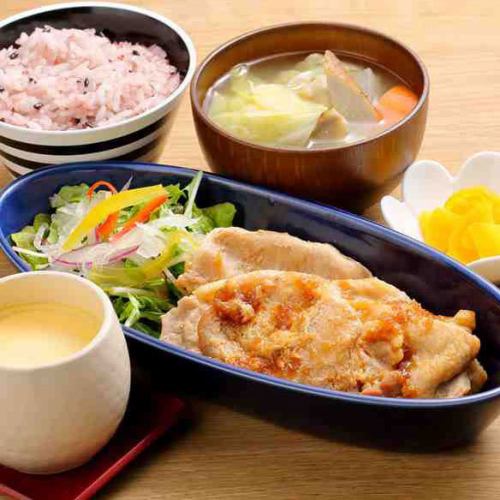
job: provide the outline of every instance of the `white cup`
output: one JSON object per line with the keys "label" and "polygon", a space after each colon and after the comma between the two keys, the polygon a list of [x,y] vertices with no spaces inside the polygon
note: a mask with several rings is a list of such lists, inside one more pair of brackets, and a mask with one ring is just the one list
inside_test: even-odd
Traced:
{"label": "white cup", "polygon": [[[0,305],[50,301],[78,307],[98,316],[101,322],[100,329],[95,337],[80,351],[55,363],[27,368],[0,366],[0,463],[23,472],[41,474],[61,472],[79,466],[93,457],[112,437],[124,415],[130,391],[130,364],[126,342],[111,302],[103,291],[88,280],[66,273],[43,271],[13,275],[0,280]],[[72,324],[67,324],[68,332],[72,330]]]}

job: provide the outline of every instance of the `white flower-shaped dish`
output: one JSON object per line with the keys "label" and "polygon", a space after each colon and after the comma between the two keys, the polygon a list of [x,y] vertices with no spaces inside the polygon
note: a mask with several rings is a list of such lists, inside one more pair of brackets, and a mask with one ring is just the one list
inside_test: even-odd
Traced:
{"label": "white flower-shaped dish", "polygon": [[[484,185],[496,193],[500,193],[500,152],[481,152],[472,156],[464,163],[456,177],[451,176],[447,170],[439,163],[435,161],[424,160],[416,162],[407,169],[402,182],[402,202],[391,196],[385,196],[381,201],[381,209],[386,224],[393,229],[418,240],[423,241],[418,222],[418,216],[422,211],[431,210],[443,205],[452,193],[463,188],[480,185]],[[474,261],[468,264],[469,268],[494,283],[500,283],[500,256],[495,256]]]}

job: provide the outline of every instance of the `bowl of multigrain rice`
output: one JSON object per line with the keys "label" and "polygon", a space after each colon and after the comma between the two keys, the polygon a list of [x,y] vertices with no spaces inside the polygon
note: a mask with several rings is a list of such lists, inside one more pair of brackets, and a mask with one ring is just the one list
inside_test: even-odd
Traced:
{"label": "bowl of multigrain rice", "polygon": [[189,85],[196,65],[194,45],[185,31],[167,18],[141,8],[115,3],[86,2],[54,5],[21,13],[0,22],[0,161],[15,178],[45,165],[83,161],[128,160],[155,161],[161,152],[182,94]]}

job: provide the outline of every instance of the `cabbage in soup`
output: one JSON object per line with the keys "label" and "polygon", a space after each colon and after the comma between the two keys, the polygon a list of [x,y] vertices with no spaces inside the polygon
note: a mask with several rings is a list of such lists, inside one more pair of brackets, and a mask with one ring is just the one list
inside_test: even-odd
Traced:
{"label": "cabbage in soup", "polygon": [[412,111],[418,100],[416,95],[392,75],[377,67],[368,67],[357,62],[340,60],[329,50],[323,54],[313,53],[306,57],[302,54],[287,54],[238,65],[216,82],[209,91],[204,103],[205,110],[214,122],[233,136],[253,143],[278,147],[321,148],[342,146],[374,136],[402,119]]}

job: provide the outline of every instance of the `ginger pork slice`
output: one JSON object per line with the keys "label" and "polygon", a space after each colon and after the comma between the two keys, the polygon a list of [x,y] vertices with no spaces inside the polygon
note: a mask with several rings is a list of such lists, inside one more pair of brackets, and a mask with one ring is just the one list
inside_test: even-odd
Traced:
{"label": "ginger pork slice", "polygon": [[204,284],[221,279],[256,270],[277,270],[302,272],[316,275],[331,279],[363,278],[371,276],[370,272],[358,262],[344,255],[331,245],[306,241],[285,233],[264,230],[250,231],[235,227],[215,229],[206,236],[200,247],[186,264],[186,271],[178,279],[176,284],[182,289],[189,292]]}
{"label": "ginger pork slice", "polygon": [[455,397],[479,390],[485,380],[485,373],[475,359],[479,350],[479,340],[471,333],[473,313],[462,312],[451,318],[433,315],[398,289],[375,278],[331,281],[314,275],[283,271],[255,271],[214,282],[198,288],[192,296],[181,299],[177,307],[163,317],[162,340],[236,366],[302,383],[336,390],[381,396],[414,398]]}

